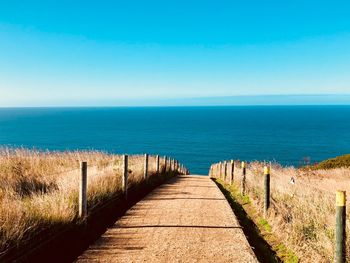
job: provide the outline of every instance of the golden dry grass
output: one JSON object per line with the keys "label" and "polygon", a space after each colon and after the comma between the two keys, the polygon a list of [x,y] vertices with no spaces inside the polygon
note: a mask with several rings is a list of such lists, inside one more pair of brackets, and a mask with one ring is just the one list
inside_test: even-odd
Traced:
{"label": "golden dry grass", "polygon": [[[28,240],[40,231],[79,222],[77,215],[78,208],[79,166],[80,161],[88,161],[88,210],[92,209],[108,199],[120,193],[121,189],[122,165],[122,156],[91,151],[59,152],[45,152],[23,149],[15,149],[1,148],[0,153],[0,255],[10,247]],[[134,185],[142,181],[143,173],[144,157],[140,155],[129,156],[129,186]],[[156,172],[155,157],[149,156],[149,170],[151,174]],[[163,168],[163,163],[161,159],[161,171]]]}
{"label": "golden dry grass", "polygon": [[[336,190],[345,190],[350,194],[350,168],[339,168],[328,170],[313,170],[299,169],[292,167],[283,167],[277,163],[273,163],[271,169],[271,206],[266,219],[271,227],[273,232],[280,240],[297,254],[301,262],[332,262],[334,254],[335,203],[335,194]],[[263,215],[264,185],[263,168],[265,163],[257,162],[252,162],[247,166],[246,183],[246,194],[261,215]],[[236,162],[234,183],[238,185],[241,183],[242,173],[239,162]],[[212,176],[219,177],[219,169],[215,169],[215,164],[211,172]],[[350,228],[349,219],[347,219],[347,236],[350,237]],[[350,248],[347,244],[347,258],[349,262]],[[291,178],[295,179],[293,184]],[[349,218],[349,212],[346,217]],[[228,169],[230,172],[230,164]]]}

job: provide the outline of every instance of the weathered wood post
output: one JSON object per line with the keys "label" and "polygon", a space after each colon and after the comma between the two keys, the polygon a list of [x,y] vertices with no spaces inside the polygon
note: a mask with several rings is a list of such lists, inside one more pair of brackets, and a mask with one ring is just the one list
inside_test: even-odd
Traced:
{"label": "weathered wood post", "polygon": [[270,204],[270,167],[266,166],[264,168],[264,213],[265,219],[267,216],[267,212],[269,208]]}
{"label": "weathered wood post", "polygon": [[124,194],[125,199],[127,199],[127,195],[128,189],[127,187],[128,183],[128,155],[123,155],[123,168],[122,185],[122,190]]}
{"label": "weathered wood post", "polygon": [[242,170],[242,174],[241,189],[241,194],[244,195],[245,195],[245,191],[246,177],[246,162],[243,161],[241,164]]}
{"label": "weathered wood post", "polygon": [[159,155],[156,155],[156,174],[159,175],[159,171],[160,163],[159,164],[160,159]]}
{"label": "weathered wood post", "polygon": [[87,162],[84,161],[80,163],[81,175],[80,179],[79,196],[79,217],[81,218],[85,218],[87,215]]}
{"label": "weathered wood post", "polygon": [[223,181],[226,182],[227,174],[227,161],[224,161],[224,176]]}
{"label": "weathered wood post", "polygon": [[231,170],[230,181],[231,186],[232,185],[234,181],[234,160],[231,160]]}
{"label": "weathered wood post", "polygon": [[222,176],[222,162],[219,162],[219,177],[221,180]]}
{"label": "weathered wood post", "polygon": [[339,189],[336,193],[336,220],[335,241],[335,262],[338,263],[342,263],[346,262],[346,192],[344,191],[339,191]]}
{"label": "weathered wood post", "polygon": [[150,155],[146,154],[144,156],[144,179],[147,179],[148,175],[148,162],[149,156]]}
{"label": "weathered wood post", "polygon": [[167,170],[167,158],[168,157],[164,156],[164,171],[166,174]]}

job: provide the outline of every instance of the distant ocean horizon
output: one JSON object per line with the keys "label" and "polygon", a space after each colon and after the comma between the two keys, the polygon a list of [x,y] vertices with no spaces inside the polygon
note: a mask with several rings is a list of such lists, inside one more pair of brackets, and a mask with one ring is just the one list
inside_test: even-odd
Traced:
{"label": "distant ocean horizon", "polygon": [[68,107],[56,108],[0,108],[0,147],[20,147],[62,151],[67,150],[97,150],[119,154],[140,154],[144,153],[166,155],[177,159],[188,167],[192,173],[207,174],[211,163],[229,159],[271,161],[276,161],[284,165],[301,166],[307,161],[316,162],[350,152],[350,106],[319,106],[233,106],[159,107],[100,107],[72,108]]}

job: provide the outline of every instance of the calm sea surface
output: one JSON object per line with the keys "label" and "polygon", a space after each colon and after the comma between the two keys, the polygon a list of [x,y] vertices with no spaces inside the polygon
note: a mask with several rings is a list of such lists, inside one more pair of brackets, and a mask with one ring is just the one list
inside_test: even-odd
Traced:
{"label": "calm sea surface", "polygon": [[285,165],[301,165],[306,156],[313,162],[350,152],[350,106],[250,106],[248,107],[162,107],[140,108],[30,108],[0,109],[0,145],[16,147],[34,147],[40,149],[60,150],[93,149],[116,153],[145,153],[167,155],[177,158],[186,165],[194,173],[206,174],[211,163],[226,159],[257,160],[276,160]]}

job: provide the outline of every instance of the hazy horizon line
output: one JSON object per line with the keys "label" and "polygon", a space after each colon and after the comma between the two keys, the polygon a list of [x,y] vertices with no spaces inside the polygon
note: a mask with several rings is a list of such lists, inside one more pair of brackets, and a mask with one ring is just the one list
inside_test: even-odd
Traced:
{"label": "hazy horizon line", "polygon": [[119,99],[97,100],[71,100],[66,102],[32,103],[15,103],[11,105],[0,106],[0,108],[52,108],[97,107],[176,107],[187,106],[191,107],[202,106],[309,106],[327,106],[350,105],[350,93],[335,94],[328,93],[330,94],[290,94],[248,95],[211,96],[203,97],[185,97],[163,98],[127,98]]}

